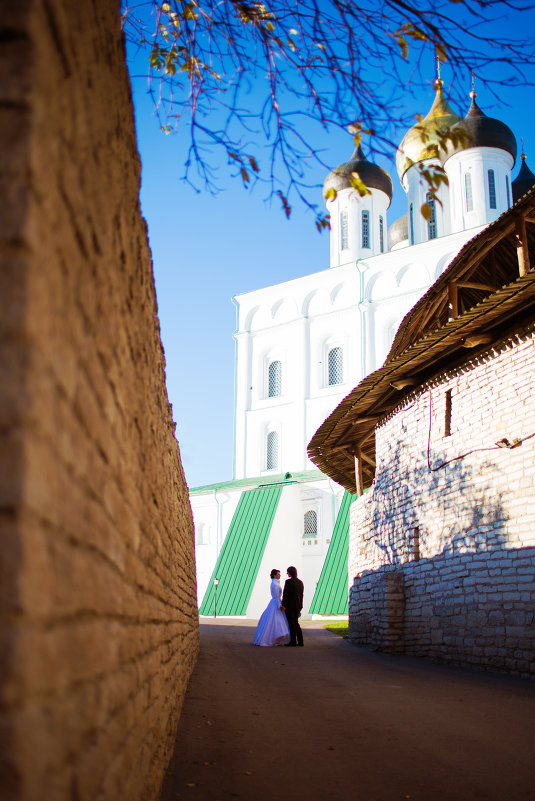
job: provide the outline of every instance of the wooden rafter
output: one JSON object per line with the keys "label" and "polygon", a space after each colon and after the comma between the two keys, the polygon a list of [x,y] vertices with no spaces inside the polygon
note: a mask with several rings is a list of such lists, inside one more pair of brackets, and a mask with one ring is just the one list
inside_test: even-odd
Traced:
{"label": "wooden rafter", "polygon": [[530,270],[529,255],[525,218],[521,217],[516,220],[515,231],[515,236],[519,269],[519,275],[524,276]]}

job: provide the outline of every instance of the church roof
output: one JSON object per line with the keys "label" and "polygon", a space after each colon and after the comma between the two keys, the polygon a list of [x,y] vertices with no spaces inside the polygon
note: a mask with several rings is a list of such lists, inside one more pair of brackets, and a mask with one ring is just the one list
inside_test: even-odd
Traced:
{"label": "church roof", "polygon": [[406,214],[393,222],[388,231],[388,243],[390,251],[398,244],[404,241],[408,241],[408,215]]}
{"label": "church roof", "polygon": [[337,192],[352,187],[351,180],[352,173],[356,172],[364,184],[371,189],[378,189],[388,196],[390,201],[392,198],[393,190],[391,178],[385,170],[369,161],[365,158],[360,144],[355,150],[348,162],[342,164],[330,172],[325,179],[323,190],[324,196],[329,189],[333,189]]}
{"label": "church roof", "polygon": [[447,158],[457,152],[477,147],[488,147],[500,149],[510,153],[514,160],[516,159],[517,147],[515,136],[509,127],[501,121],[486,115],[480,108],[475,99],[477,93],[471,92],[472,99],[470,107],[465,117],[453,128],[453,132],[460,128],[467,135],[464,141],[448,149]]}
{"label": "church roof", "polygon": [[[199,611],[201,615],[213,615],[216,603],[219,615],[245,616],[269,536],[282,491],[282,484],[278,486],[247,490],[242,493],[218,558]],[[214,583],[214,579],[218,579],[217,596]]]}
{"label": "church roof", "polygon": [[309,610],[309,614],[348,614],[348,564],[349,542],[349,518],[350,506],[354,498],[346,490],[337,517],[328,551],[315,591]]}
{"label": "church roof", "polygon": [[[318,429],[308,446],[309,456],[320,469],[351,492],[355,493],[354,454],[360,455],[363,488],[369,487],[375,475],[375,427],[384,417],[392,412],[412,391],[452,365],[464,363],[470,350],[476,353],[535,320],[535,269],[519,276],[518,238],[535,259],[535,187],[511,208],[466,244],[444,272],[403,319],[386,360],[381,368],[368,376],[344,399]],[[452,320],[448,317],[453,295],[456,299],[459,313]]]}
{"label": "church roof", "polygon": [[525,194],[535,185],[535,176],[529,168],[526,161],[526,157],[524,153],[522,153],[521,158],[522,161],[520,170],[516,178],[512,182],[513,201],[515,202],[521,198]]}

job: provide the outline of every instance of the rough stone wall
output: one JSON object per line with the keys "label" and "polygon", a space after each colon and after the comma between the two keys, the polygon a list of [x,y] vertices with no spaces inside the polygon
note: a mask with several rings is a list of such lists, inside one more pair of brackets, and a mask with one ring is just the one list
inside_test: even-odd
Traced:
{"label": "rough stone wall", "polygon": [[138,202],[140,176],[131,100],[119,23],[119,3],[114,0],[0,0],[0,305],[2,389],[0,399],[0,523],[2,544],[0,570],[0,708],[1,798],[11,801],[81,801],[154,799],[157,795],[198,645],[192,520],[166,389],[150,253]]}
{"label": "rough stone wall", "polygon": [[[376,433],[377,472],[374,487],[351,506],[349,566],[353,582],[350,591],[350,636],[356,643],[454,662],[530,674],[535,673],[535,396],[532,385],[535,366],[535,336],[531,328],[435,379],[412,394],[381,424]],[[500,448],[495,444],[503,438],[522,441],[518,448]]]}

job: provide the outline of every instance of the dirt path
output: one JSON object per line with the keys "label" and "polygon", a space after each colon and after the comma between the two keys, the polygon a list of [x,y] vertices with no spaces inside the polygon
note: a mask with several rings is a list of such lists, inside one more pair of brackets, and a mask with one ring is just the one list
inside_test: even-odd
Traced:
{"label": "dirt path", "polygon": [[234,801],[274,801],[283,795],[292,801],[505,801],[535,801],[535,682],[499,675],[445,667],[422,660],[378,654],[359,648],[324,630],[322,623],[304,622],[305,648],[259,648],[252,646],[255,622],[221,620],[201,623],[201,654],[186,697],[173,756],[160,801]]}

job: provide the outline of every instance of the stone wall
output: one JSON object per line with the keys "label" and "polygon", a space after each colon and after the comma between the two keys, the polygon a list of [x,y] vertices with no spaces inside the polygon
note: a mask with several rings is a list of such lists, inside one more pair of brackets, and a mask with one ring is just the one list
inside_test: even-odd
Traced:
{"label": "stone wall", "polygon": [[0,401],[0,523],[2,543],[0,570],[0,633],[1,797],[10,801],[132,801],[157,797],[186,686],[198,649],[192,519],[165,386],[165,370],[146,227],[139,210],[140,166],[136,146],[132,106],[119,23],[119,3],[114,0],[0,0],[0,197],[0,306],[2,391]]}
{"label": "stone wall", "polygon": [[[350,635],[353,641],[377,648],[532,675],[535,671],[535,395],[532,388],[535,365],[535,337],[532,326],[417,389],[376,430],[377,477],[371,490],[354,503],[351,510],[349,568],[353,582],[350,592]],[[505,438],[516,448],[499,447],[496,443]]]}

